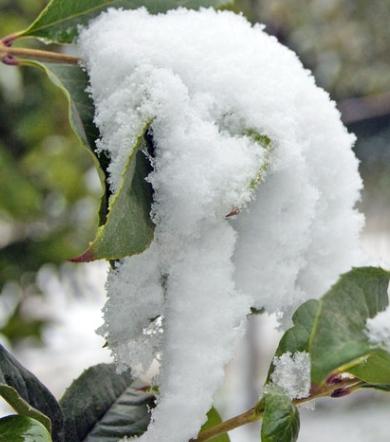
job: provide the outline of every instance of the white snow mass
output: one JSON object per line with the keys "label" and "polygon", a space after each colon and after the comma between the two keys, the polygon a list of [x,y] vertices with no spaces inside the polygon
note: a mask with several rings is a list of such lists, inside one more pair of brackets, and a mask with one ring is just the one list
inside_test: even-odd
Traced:
{"label": "white snow mass", "polygon": [[[90,90],[96,106],[95,121],[101,133],[98,148],[109,153],[112,160],[109,168],[111,189],[116,191],[122,171],[140,130],[150,121],[155,145],[154,169],[148,178],[155,191],[152,216],[156,226],[153,245],[142,254],[124,259],[109,275],[107,284],[108,300],[104,310],[105,325],[101,329],[120,367],[130,366],[138,373],[146,370],[156,356],[161,362],[159,381],[161,395],[148,431],[139,439],[143,442],[184,442],[196,436],[224,376],[224,366],[232,357],[235,343],[244,332],[246,316],[251,306],[288,313],[307,298],[321,295],[343,273],[359,263],[358,235],[363,223],[361,215],[354,209],[361,187],[357,161],[351,148],[354,138],[341,123],[339,113],[327,93],[316,86],[313,78],[293,53],[264,32],[261,25],[251,26],[245,18],[230,12],[176,10],[152,16],[143,8],[134,11],[108,10],[81,32],[79,44],[91,82]],[[291,363],[306,366],[295,354]]]}
{"label": "white snow mass", "polygon": [[385,310],[377,314],[374,318],[368,319],[366,325],[366,329],[367,335],[371,343],[379,346],[390,352],[390,306]]}
{"label": "white snow mass", "polygon": [[297,352],[293,354],[290,352],[286,352],[279,357],[275,357],[273,361],[274,369],[271,375],[272,384],[277,386],[292,399],[301,399],[309,396],[311,384],[311,368],[310,355],[306,352]]}

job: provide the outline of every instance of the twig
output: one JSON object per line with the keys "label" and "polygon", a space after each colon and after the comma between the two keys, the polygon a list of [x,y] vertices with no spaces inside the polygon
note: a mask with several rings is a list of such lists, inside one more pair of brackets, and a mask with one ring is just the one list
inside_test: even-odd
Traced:
{"label": "twig", "polygon": [[80,60],[78,57],[72,56],[66,54],[54,52],[35,49],[23,48],[16,48],[8,46],[7,47],[7,43],[2,40],[0,44],[0,57],[3,62],[7,64],[17,64],[18,62],[17,57],[53,62],[63,63],[70,64],[78,64]]}
{"label": "twig", "polygon": [[263,413],[256,411],[256,407],[254,407],[241,414],[223,422],[213,427],[201,432],[196,439],[191,440],[191,442],[202,442],[211,440],[219,435],[227,432],[238,427],[249,423],[254,422],[260,419]]}
{"label": "twig", "polygon": [[[262,407],[257,404],[256,406],[239,415],[227,420],[208,429],[200,432],[197,438],[190,441],[191,442],[202,442],[211,441],[216,437],[229,431],[246,424],[261,420],[263,413]],[[308,397],[294,400],[293,403],[298,406],[313,400],[323,397],[340,397],[360,389],[365,383],[355,378],[348,378],[336,384],[330,385],[326,385],[319,389]],[[333,394],[341,392],[342,390],[343,394]]]}

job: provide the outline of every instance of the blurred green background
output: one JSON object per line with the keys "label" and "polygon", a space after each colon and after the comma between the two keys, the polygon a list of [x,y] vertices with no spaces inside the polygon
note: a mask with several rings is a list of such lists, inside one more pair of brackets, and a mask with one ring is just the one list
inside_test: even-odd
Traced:
{"label": "blurred green background", "polygon": [[[60,91],[50,83],[43,73],[33,68],[17,69],[0,64],[0,289],[5,293],[13,293],[17,300],[7,309],[0,303],[4,311],[0,319],[0,333],[16,346],[27,339],[41,340],[43,327],[51,320],[24,308],[29,296],[39,292],[36,282],[37,271],[45,264],[58,265],[83,250],[94,233],[99,192],[99,182],[89,153],[80,146],[68,124],[66,100]],[[361,160],[361,171],[366,185],[361,206],[367,217],[367,231],[390,232],[390,37],[390,2],[381,0],[237,0],[235,9],[243,11],[251,21],[265,23],[267,30],[298,53],[306,66],[313,71],[319,84],[328,90],[339,104],[345,123],[360,137],[355,151]],[[44,0],[0,0],[0,37],[27,26],[46,4]]]}

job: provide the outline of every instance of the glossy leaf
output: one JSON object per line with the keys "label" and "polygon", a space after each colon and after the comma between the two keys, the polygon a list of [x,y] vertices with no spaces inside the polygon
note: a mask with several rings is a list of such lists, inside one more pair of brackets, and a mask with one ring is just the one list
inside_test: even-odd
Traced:
{"label": "glossy leaf", "polygon": [[319,300],[310,300],[299,307],[293,316],[294,326],[287,331],[281,340],[276,355],[280,355],[287,352],[307,351],[311,356],[311,376],[313,385],[320,385],[333,372],[348,372],[365,381],[372,384],[390,384],[390,354],[384,350],[376,347],[370,343],[365,331],[367,318],[372,318],[385,309],[389,302],[387,291],[390,277],[390,273],[379,268],[368,267],[355,269],[341,276],[338,282]]}
{"label": "glossy leaf", "polygon": [[52,440],[49,432],[42,423],[32,418],[26,416],[12,415],[0,419],[0,442],[51,442]]}
{"label": "glossy leaf", "polygon": [[[207,419],[206,423],[202,426],[201,431],[204,431],[213,427],[218,424],[219,424],[223,421],[222,420],[218,412],[215,407],[212,407],[207,414]],[[213,442],[230,442],[230,438],[227,434],[223,434],[213,438]]]}
{"label": "glossy leaf", "polygon": [[51,0],[47,6],[27,30],[23,31],[20,35],[38,37],[52,42],[67,43],[71,43],[77,36],[79,26],[86,25],[90,20],[109,8],[135,9],[144,6],[152,13],[157,13],[162,12],[182,6],[187,8],[196,9],[203,7],[213,7],[218,8],[232,3],[232,0],[81,0]]}
{"label": "glossy leaf", "polygon": [[63,442],[63,419],[62,412],[56,400],[44,385],[31,373],[26,369],[2,346],[0,346],[0,393],[18,413],[33,417],[50,429],[50,417],[53,439],[56,442]]}
{"label": "glossy leaf", "polygon": [[131,385],[132,379],[130,373],[116,374],[114,365],[100,364],[85,371],[69,388],[60,402],[65,416],[65,440],[75,442],[114,442],[125,436],[137,436],[142,434],[146,429],[150,419],[149,408],[154,405],[154,396],[134,389]]}
{"label": "glossy leaf", "polygon": [[4,384],[0,384],[0,396],[20,415],[21,415],[33,418],[43,424],[48,431],[51,432],[51,422],[49,418],[38,410],[30,406],[28,402],[24,400],[14,388]]}
{"label": "glossy leaf", "polygon": [[266,394],[263,399],[264,409],[261,431],[261,442],[295,442],[298,438],[300,426],[300,421],[298,409],[286,395],[275,392]]}

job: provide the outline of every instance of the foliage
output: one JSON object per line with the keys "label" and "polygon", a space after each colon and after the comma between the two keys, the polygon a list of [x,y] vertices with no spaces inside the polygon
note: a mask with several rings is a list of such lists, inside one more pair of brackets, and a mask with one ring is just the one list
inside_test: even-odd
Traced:
{"label": "foliage", "polygon": [[3,346],[0,346],[0,394],[19,414],[40,421],[48,430],[53,432],[53,440],[59,442],[63,440],[63,435],[62,431],[63,423],[63,417],[59,406],[55,398],[39,380],[19,363]]}
{"label": "foliage", "polygon": [[[293,401],[284,394],[280,387],[272,385],[266,387],[264,396],[257,405],[250,421],[263,418],[261,437],[263,442],[293,442],[297,440],[299,425],[298,404],[323,396],[339,397],[361,388],[375,388],[388,391],[390,383],[389,366],[390,354],[371,345],[365,334],[366,320],[386,308],[388,304],[387,288],[390,280],[390,273],[378,268],[360,268],[347,273],[319,300],[311,300],[300,306],[294,315],[294,326],[285,333],[280,342],[276,355],[304,350],[309,352],[312,362],[312,389],[309,397]],[[72,384],[58,404],[48,390],[30,373],[24,368],[2,347],[0,353],[0,393],[14,408],[19,414],[40,421],[48,428],[53,427],[52,437],[54,441],[71,440],[77,442],[110,442],[115,438],[142,434],[146,429],[150,418],[149,411],[154,403],[154,396],[143,388],[137,388],[129,372],[117,375],[113,365],[102,364],[88,369]],[[228,442],[218,412],[214,409],[209,411],[207,423],[202,427],[201,434],[222,428],[214,434],[220,442]]]}
{"label": "foliage", "polygon": [[293,316],[294,326],[284,334],[276,353],[278,355],[288,352],[306,351],[310,354],[311,362],[311,377],[313,385],[317,387],[323,384],[329,374],[333,372],[346,370],[350,373],[369,383],[390,383],[390,355],[383,351],[371,345],[365,331],[366,321],[386,309],[389,301],[387,291],[389,280],[389,273],[381,269],[373,268],[360,268],[343,275],[335,286],[319,300],[311,300],[300,306]]}
{"label": "foliage", "polygon": [[149,409],[153,404],[154,399],[152,394],[138,390],[131,386],[133,381],[129,371],[117,376],[113,365],[101,364],[88,369],[68,388],[60,402],[65,418],[65,440],[71,440],[75,442],[111,442],[114,436],[118,438],[125,435],[131,436],[142,434],[145,430],[149,422]]}
{"label": "foliage", "polygon": [[[211,408],[207,415],[207,420],[203,426],[202,427],[200,432],[205,431],[221,423],[223,421],[222,420],[217,410],[213,407],[214,408]],[[218,436],[213,439],[214,442],[230,442],[230,439],[226,433],[225,433]]]}
{"label": "foliage", "polygon": [[[139,382],[133,380],[129,371],[118,375],[113,364],[101,364],[89,368],[77,379],[72,384],[58,403],[47,389],[41,384],[39,380],[18,363],[5,348],[1,346],[0,354],[0,393],[14,408],[18,412],[18,416],[12,416],[0,421],[0,441],[31,442],[67,441],[78,442],[112,442],[124,436],[132,437],[142,434],[147,428],[150,418],[150,408],[154,406],[154,395]],[[208,414],[208,420],[202,428],[206,429],[222,421],[216,409],[212,409]],[[228,442],[229,438],[224,435],[217,438],[217,442]],[[8,439],[1,439],[7,435]]]}
{"label": "foliage", "polygon": [[93,18],[110,7],[129,9],[135,9],[143,6],[153,13],[160,13],[178,7],[183,6],[196,9],[209,6],[218,7],[231,3],[231,0],[113,0],[89,0],[80,2],[65,0],[51,0],[47,6],[33,23],[20,35],[38,37],[52,42],[65,43],[71,43],[77,36],[79,26],[84,25]]}
{"label": "foliage", "polygon": [[132,149],[127,163],[124,168],[119,189],[111,196],[107,216],[103,224],[99,228],[95,239],[85,253],[77,261],[86,261],[103,258],[113,260],[140,253],[148,247],[153,238],[154,225],[151,220],[150,215],[153,193],[151,184],[145,180],[151,170],[150,162],[141,151],[147,148],[146,135],[150,124],[146,124],[140,133]]}
{"label": "foliage", "polygon": [[[81,253],[91,239],[96,222],[95,216],[99,192],[98,185],[91,157],[86,150],[80,148],[68,122],[64,97],[37,69],[29,68],[17,70],[0,64],[0,177],[1,186],[0,199],[0,222],[2,231],[0,245],[0,291],[11,283],[17,283],[23,295],[14,299],[14,309],[8,319],[4,318],[1,324],[1,332],[14,345],[29,336],[39,341],[48,318],[31,316],[30,312],[24,307],[28,305],[30,294],[40,293],[34,281],[36,273],[46,263],[60,265],[66,260]],[[1,2],[0,34],[4,35],[25,27],[44,5],[42,0],[5,0]]]}
{"label": "foliage", "polygon": [[51,442],[50,432],[38,421],[30,417],[17,415],[12,415],[0,419],[0,441],[3,442]]}
{"label": "foliage", "polygon": [[290,398],[281,392],[276,391],[276,392],[267,393],[264,397],[264,412],[261,430],[261,438],[262,442],[295,442],[298,437],[300,422],[298,409],[292,402]]}
{"label": "foliage", "polygon": [[[272,385],[255,407],[251,420],[263,420],[260,439],[265,442],[292,442],[297,440],[299,429],[298,404],[322,396],[338,397],[361,388],[375,388],[388,391],[390,383],[390,353],[371,344],[366,334],[366,321],[388,307],[387,291],[390,273],[378,268],[359,268],[345,274],[320,300],[310,300],[298,308],[293,317],[294,325],[283,335],[275,355],[305,351],[310,354],[312,387],[309,398],[292,400]],[[0,352],[0,394],[19,414],[0,420],[1,437],[17,441],[48,440],[61,441],[109,442],[123,436],[137,436],[146,430],[150,417],[149,409],[154,403],[154,395],[136,387],[130,373],[116,374],[113,366],[101,365],[89,369],[71,385],[59,404],[39,380],[18,363],[2,346]],[[100,226],[95,240],[80,260],[100,258],[116,259],[142,251],[148,246],[154,232],[149,216],[152,193],[150,186],[143,179],[147,174],[148,163],[137,154],[141,148],[147,148],[148,123],[144,128],[131,152],[119,190],[112,196],[106,179],[107,158],[96,151],[94,143],[99,134],[93,123],[93,104],[85,89],[87,79],[79,67],[33,62],[28,63],[43,70],[65,95],[69,103],[72,128],[89,151],[105,185],[100,214]],[[0,144],[0,169],[6,173],[4,187],[11,181],[18,187],[18,198],[13,197],[12,186],[0,206],[3,213],[24,225],[28,216],[37,221],[41,217],[44,204],[52,187],[66,196],[66,210],[90,194],[85,185],[78,182],[92,162],[81,154],[80,168],[74,166],[78,159],[71,141],[67,153],[45,155],[44,142],[52,132],[62,133],[56,120],[46,128],[37,127],[42,115],[36,115],[37,98],[30,89],[27,94],[34,103],[26,116],[17,123],[16,132],[9,134],[9,145],[16,148],[10,153]],[[76,35],[78,26],[109,6],[137,7],[137,1],[115,1],[91,0],[84,2],[52,0],[40,16],[19,36],[35,36],[54,42],[70,43]],[[54,239],[53,254],[34,261],[26,269],[36,271],[44,261],[59,262],[77,254],[74,246],[64,247],[59,254],[57,248],[68,242],[70,231],[67,226],[55,224],[49,234],[37,235],[38,248]],[[1,281],[20,276],[21,272],[15,258],[20,255],[14,251],[26,250],[25,235],[19,233],[2,249],[6,272]],[[211,409],[200,434],[220,428],[215,434],[219,442],[228,442],[218,411]],[[228,2],[211,0],[187,2],[143,2],[155,12],[183,4],[193,7],[204,5],[221,6]],[[68,175],[60,176],[72,162],[69,173],[77,178],[70,180]],[[131,224],[127,224],[123,213],[133,213]],[[58,166],[57,175],[52,176],[50,171],[53,164]],[[10,104],[16,114],[22,103]],[[37,152],[29,144],[32,139],[38,145]],[[37,80],[43,96],[45,87]],[[33,136],[26,137],[25,126]],[[0,127],[6,134],[9,129]]]}

